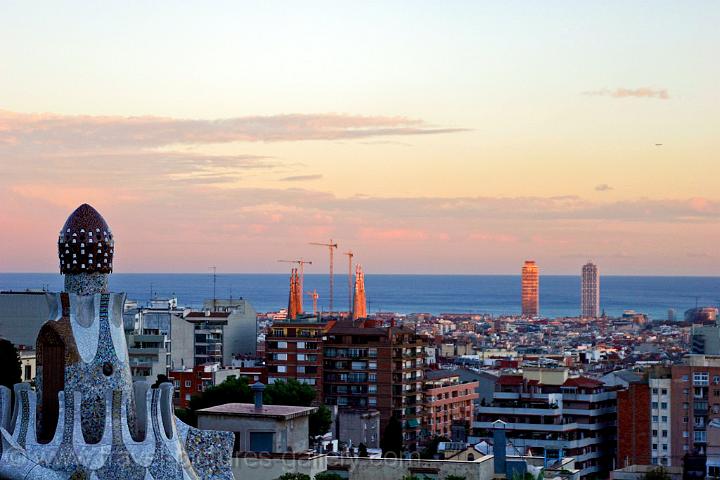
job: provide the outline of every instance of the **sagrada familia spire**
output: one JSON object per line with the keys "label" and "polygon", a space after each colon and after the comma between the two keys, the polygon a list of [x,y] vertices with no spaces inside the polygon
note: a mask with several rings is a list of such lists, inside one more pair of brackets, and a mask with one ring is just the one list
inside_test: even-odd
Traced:
{"label": "sagrada familia spire", "polygon": [[302,315],[304,313],[303,308],[302,287],[297,267],[291,270],[290,285],[288,307],[288,319],[296,319],[298,315]]}
{"label": "sagrada familia spire", "polygon": [[354,296],[352,316],[353,320],[362,319],[367,318],[367,312],[366,297],[364,279],[364,275],[361,264],[357,264],[356,267],[355,277]]}
{"label": "sagrada familia spire", "polygon": [[132,382],[129,359],[122,317],[125,293],[109,293],[108,278],[112,271],[115,246],[113,234],[102,216],[91,205],[83,204],[70,215],[59,234],[57,242],[61,273],[65,275],[65,292],[46,294],[50,315],[38,334],[36,347],[37,361],[36,389],[25,383],[14,385],[15,403],[11,405],[11,391],[0,385],[0,478],[15,480],[107,480],[192,480],[196,479],[231,480],[233,476],[230,463],[234,438],[232,433],[198,430],[183,423],[173,414],[173,384],[165,383],[154,389],[146,381]]}

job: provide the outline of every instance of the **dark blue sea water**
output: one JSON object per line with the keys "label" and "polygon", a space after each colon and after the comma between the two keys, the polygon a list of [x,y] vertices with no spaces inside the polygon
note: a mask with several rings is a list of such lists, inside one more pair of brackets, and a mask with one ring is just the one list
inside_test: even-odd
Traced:
{"label": "dark blue sea water", "polygon": [[[498,314],[518,314],[520,310],[520,277],[510,275],[377,275],[369,274],[365,276],[369,311],[389,311],[402,313],[425,312],[436,314],[446,312],[469,312]],[[720,277],[668,277],[602,276],[601,281],[601,307],[609,315],[618,316],[627,308],[648,314],[654,319],[665,319],[669,308],[675,309],[680,319],[685,310],[698,305],[717,305],[720,301]],[[211,298],[213,289],[212,276],[207,274],[128,274],[116,273],[111,276],[111,290],[128,292],[128,297],[145,304],[152,295],[167,296],[176,295],[180,304],[188,306],[200,306],[204,298]],[[242,297],[249,300],[259,312],[274,311],[287,306],[289,276],[282,274],[217,274],[217,298]],[[540,306],[542,314],[549,317],[578,315],[580,300],[580,278],[576,276],[545,276],[540,279]],[[56,291],[62,290],[62,278],[55,274],[15,274],[1,273],[0,278],[0,290],[23,290],[29,288],[46,288]],[[328,309],[328,275],[306,274],[305,279],[305,291],[316,289],[320,296],[320,308]],[[335,309],[346,309],[348,301],[347,275],[335,275]],[[306,310],[311,304],[310,297],[305,297]]]}

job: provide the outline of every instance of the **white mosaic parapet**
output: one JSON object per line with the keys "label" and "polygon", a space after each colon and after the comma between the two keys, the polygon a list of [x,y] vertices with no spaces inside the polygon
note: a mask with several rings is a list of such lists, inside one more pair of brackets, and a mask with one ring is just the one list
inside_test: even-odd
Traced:
{"label": "white mosaic parapet", "polygon": [[46,444],[38,443],[35,426],[36,394],[26,383],[14,386],[17,399],[14,408],[9,408],[10,390],[0,386],[0,478],[46,480],[66,480],[73,477],[104,480],[233,480],[230,463],[233,443],[233,433],[198,430],[181,422],[173,414],[173,385],[168,383],[161,384],[159,388],[149,390],[147,382],[137,382],[132,390],[138,395],[135,403],[142,406],[143,414],[136,417],[140,427],[146,434],[140,438],[134,438],[129,427],[127,393],[119,390],[107,392],[104,398],[103,427],[99,443],[89,443],[85,440],[82,427],[82,392],[74,392],[72,402],[65,402],[64,391],[59,394],[60,417],[52,440]]}

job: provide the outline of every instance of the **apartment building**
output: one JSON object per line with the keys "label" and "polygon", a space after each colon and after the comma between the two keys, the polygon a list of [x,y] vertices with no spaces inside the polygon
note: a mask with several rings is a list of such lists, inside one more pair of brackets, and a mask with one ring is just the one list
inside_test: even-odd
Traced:
{"label": "apartment building", "polygon": [[473,424],[475,440],[491,440],[496,420],[503,420],[509,443],[524,454],[530,454],[544,457],[549,461],[570,457],[574,457],[582,478],[607,476],[615,457],[616,419],[616,406],[617,392],[597,380],[586,377],[569,377],[568,368],[524,367],[522,373],[501,375],[497,382],[492,402],[489,406],[476,406],[476,420]]}
{"label": "apartment building", "polygon": [[479,386],[479,382],[464,382],[460,380],[460,376],[455,372],[444,370],[426,371],[424,382],[424,390],[426,409],[425,428],[431,436],[444,436],[452,439],[452,424],[462,423],[471,424],[473,419],[475,400],[480,397],[476,391]]}
{"label": "apartment building", "polygon": [[240,369],[236,368],[222,368],[219,363],[211,363],[186,369],[174,370],[170,373],[170,378],[173,382],[174,386],[174,403],[177,408],[187,408],[193,395],[201,393],[207,388],[221,383],[231,376],[241,377]]}
{"label": "apartment building", "polygon": [[707,434],[708,424],[714,420],[720,420],[720,356],[698,355],[689,355],[684,358],[684,363],[672,366],[672,388],[670,392],[670,400],[672,407],[672,414],[670,420],[670,430],[668,434],[672,433],[672,441],[669,446],[671,454],[671,461],[680,463],[686,454],[705,456],[708,447]]}
{"label": "apartment building", "polygon": [[314,386],[318,393],[316,401],[322,401],[323,383],[323,339],[330,328],[335,324],[335,320],[323,319],[318,315],[297,315],[295,319],[285,318],[276,318],[265,338],[265,355],[268,374],[268,383],[273,383],[279,380],[285,381],[292,379]]}
{"label": "apartment building", "polygon": [[339,321],[328,332],[324,343],[323,382],[324,399],[326,404],[346,408],[379,410],[380,414],[381,432],[385,427],[393,414],[402,423],[404,443],[407,449],[416,450],[420,441],[424,414],[423,381],[423,361],[426,342],[411,330],[395,327],[381,327],[370,320],[358,321]]}

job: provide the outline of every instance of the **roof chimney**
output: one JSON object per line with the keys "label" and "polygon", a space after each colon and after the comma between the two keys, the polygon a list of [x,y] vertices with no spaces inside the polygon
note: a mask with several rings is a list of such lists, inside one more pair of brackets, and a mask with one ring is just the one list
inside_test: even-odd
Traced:
{"label": "roof chimney", "polygon": [[256,410],[262,410],[263,406],[263,392],[266,388],[265,385],[258,381],[251,386],[251,388],[254,393],[254,401]]}

